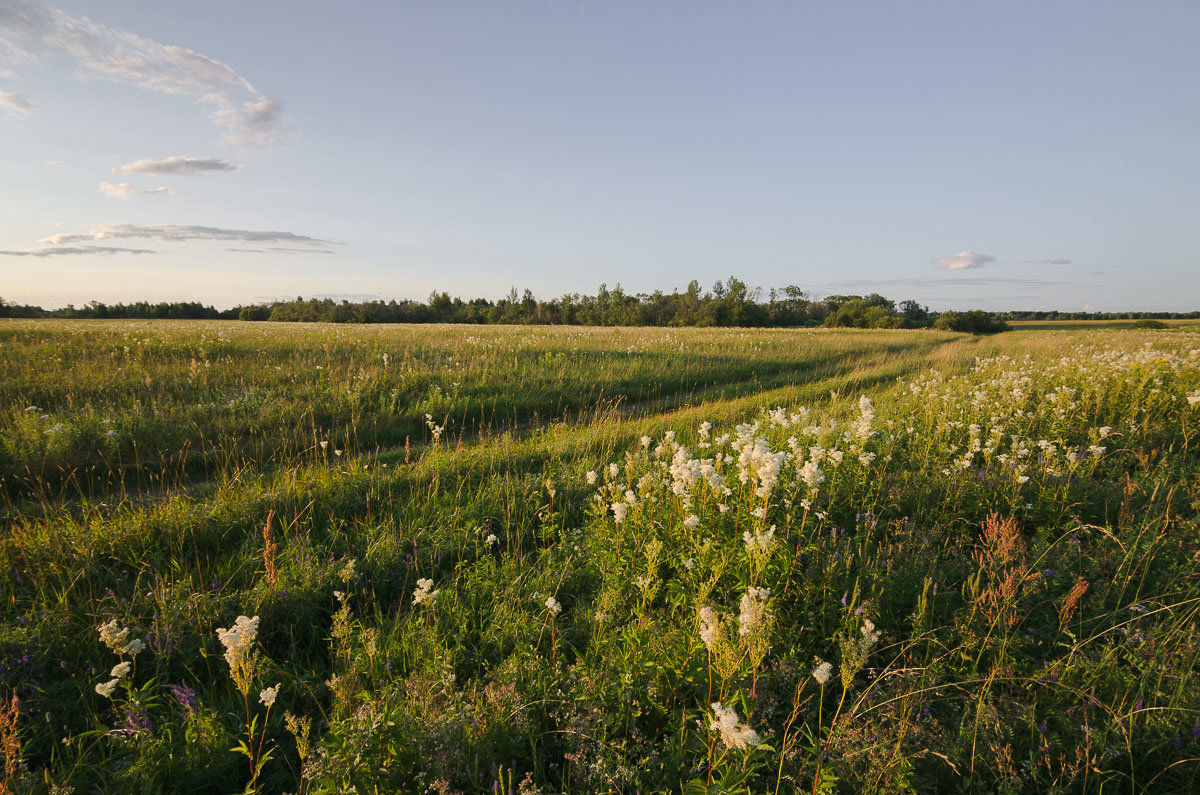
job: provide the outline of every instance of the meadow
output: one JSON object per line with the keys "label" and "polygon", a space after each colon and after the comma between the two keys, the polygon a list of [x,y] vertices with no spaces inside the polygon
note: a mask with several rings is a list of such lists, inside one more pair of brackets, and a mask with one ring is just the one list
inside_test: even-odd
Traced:
{"label": "meadow", "polygon": [[1152,331],[1106,326],[1031,327],[987,338],[932,330],[751,329],[339,325],[182,321],[5,320],[0,322],[0,737],[5,757],[2,792],[522,793],[603,792],[1200,792],[1200,325]]}

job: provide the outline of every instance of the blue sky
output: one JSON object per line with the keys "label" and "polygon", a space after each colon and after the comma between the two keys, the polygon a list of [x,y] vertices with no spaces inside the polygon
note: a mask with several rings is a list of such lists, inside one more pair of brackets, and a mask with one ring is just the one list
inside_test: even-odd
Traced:
{"label": "blue sky", "polygon": [[68,302],[195,299],[222,306],[296,294],[425,298],[434,288],[465,297],[498,297],[514,286],[548,297],[620,283],[630,293],[683,288],[693,277],[706,287],[732,274],[763,289],[794,283],[817,295],[873,291],[939,308],[1200,309],[1200,6],[1194,2],[827,3],[637,0],[345,3],[210,0],[205,3],[0,0],[0,297],[55,307]]}

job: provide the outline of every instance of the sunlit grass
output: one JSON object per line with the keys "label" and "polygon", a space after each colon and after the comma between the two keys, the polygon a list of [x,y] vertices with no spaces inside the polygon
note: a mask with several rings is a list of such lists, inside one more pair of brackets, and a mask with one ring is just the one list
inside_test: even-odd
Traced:
{"label": "sunlit grass", "polygon": [[[981,339],[931,332],[888,332],[311,326],[225,323],[6,322],[1,331],[0,434],[6,452],[2,684],[18,697],[20,764],[5,782],[11,787],[75,786],[76,790],[459,792],[525,791],[1187,791],[1200,753],[1196,430],[1200,425],[1200,344],[1191,332],[1026,332]],[[234,658],[216,633],[242,616],[259,618]],[[129,634],[103,643],[100,626]]]}

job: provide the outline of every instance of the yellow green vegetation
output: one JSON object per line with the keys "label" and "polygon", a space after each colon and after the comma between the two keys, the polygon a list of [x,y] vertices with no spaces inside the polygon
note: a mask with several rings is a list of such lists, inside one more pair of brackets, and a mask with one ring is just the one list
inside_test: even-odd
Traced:
{"label": "yellow green vegetation", "polygon": [[338,326],[221,322],[8,321],[0,325],[0,598],[0,738],[10,791],[538,792],[1186,791],[1195,782],[1200,745],[1197,431],[1200,427],[1200,336],[1189,330],[1026,330],[984,339],[933,331]]}

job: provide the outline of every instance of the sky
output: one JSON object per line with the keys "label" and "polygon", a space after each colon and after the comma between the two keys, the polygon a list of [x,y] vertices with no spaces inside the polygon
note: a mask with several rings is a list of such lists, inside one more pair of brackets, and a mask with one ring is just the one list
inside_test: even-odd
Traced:
{"label": "sky", "polygon": [[504,0],[380,2],[92,0],[0,0],[0,298],[50,307],[89,302],[196,300],[222,307],[286,297],[426,298],[432,290],[496,299],[515,287],[548,298],[621,285],[628,293],[681,290],[694,278],[705,288],[732,275],[763,290],[796,284],[815,296],[875,292],[940,308],[1196,311],[1200,306],[1200,8],[1197,2],[837,2],[690,0]]}

